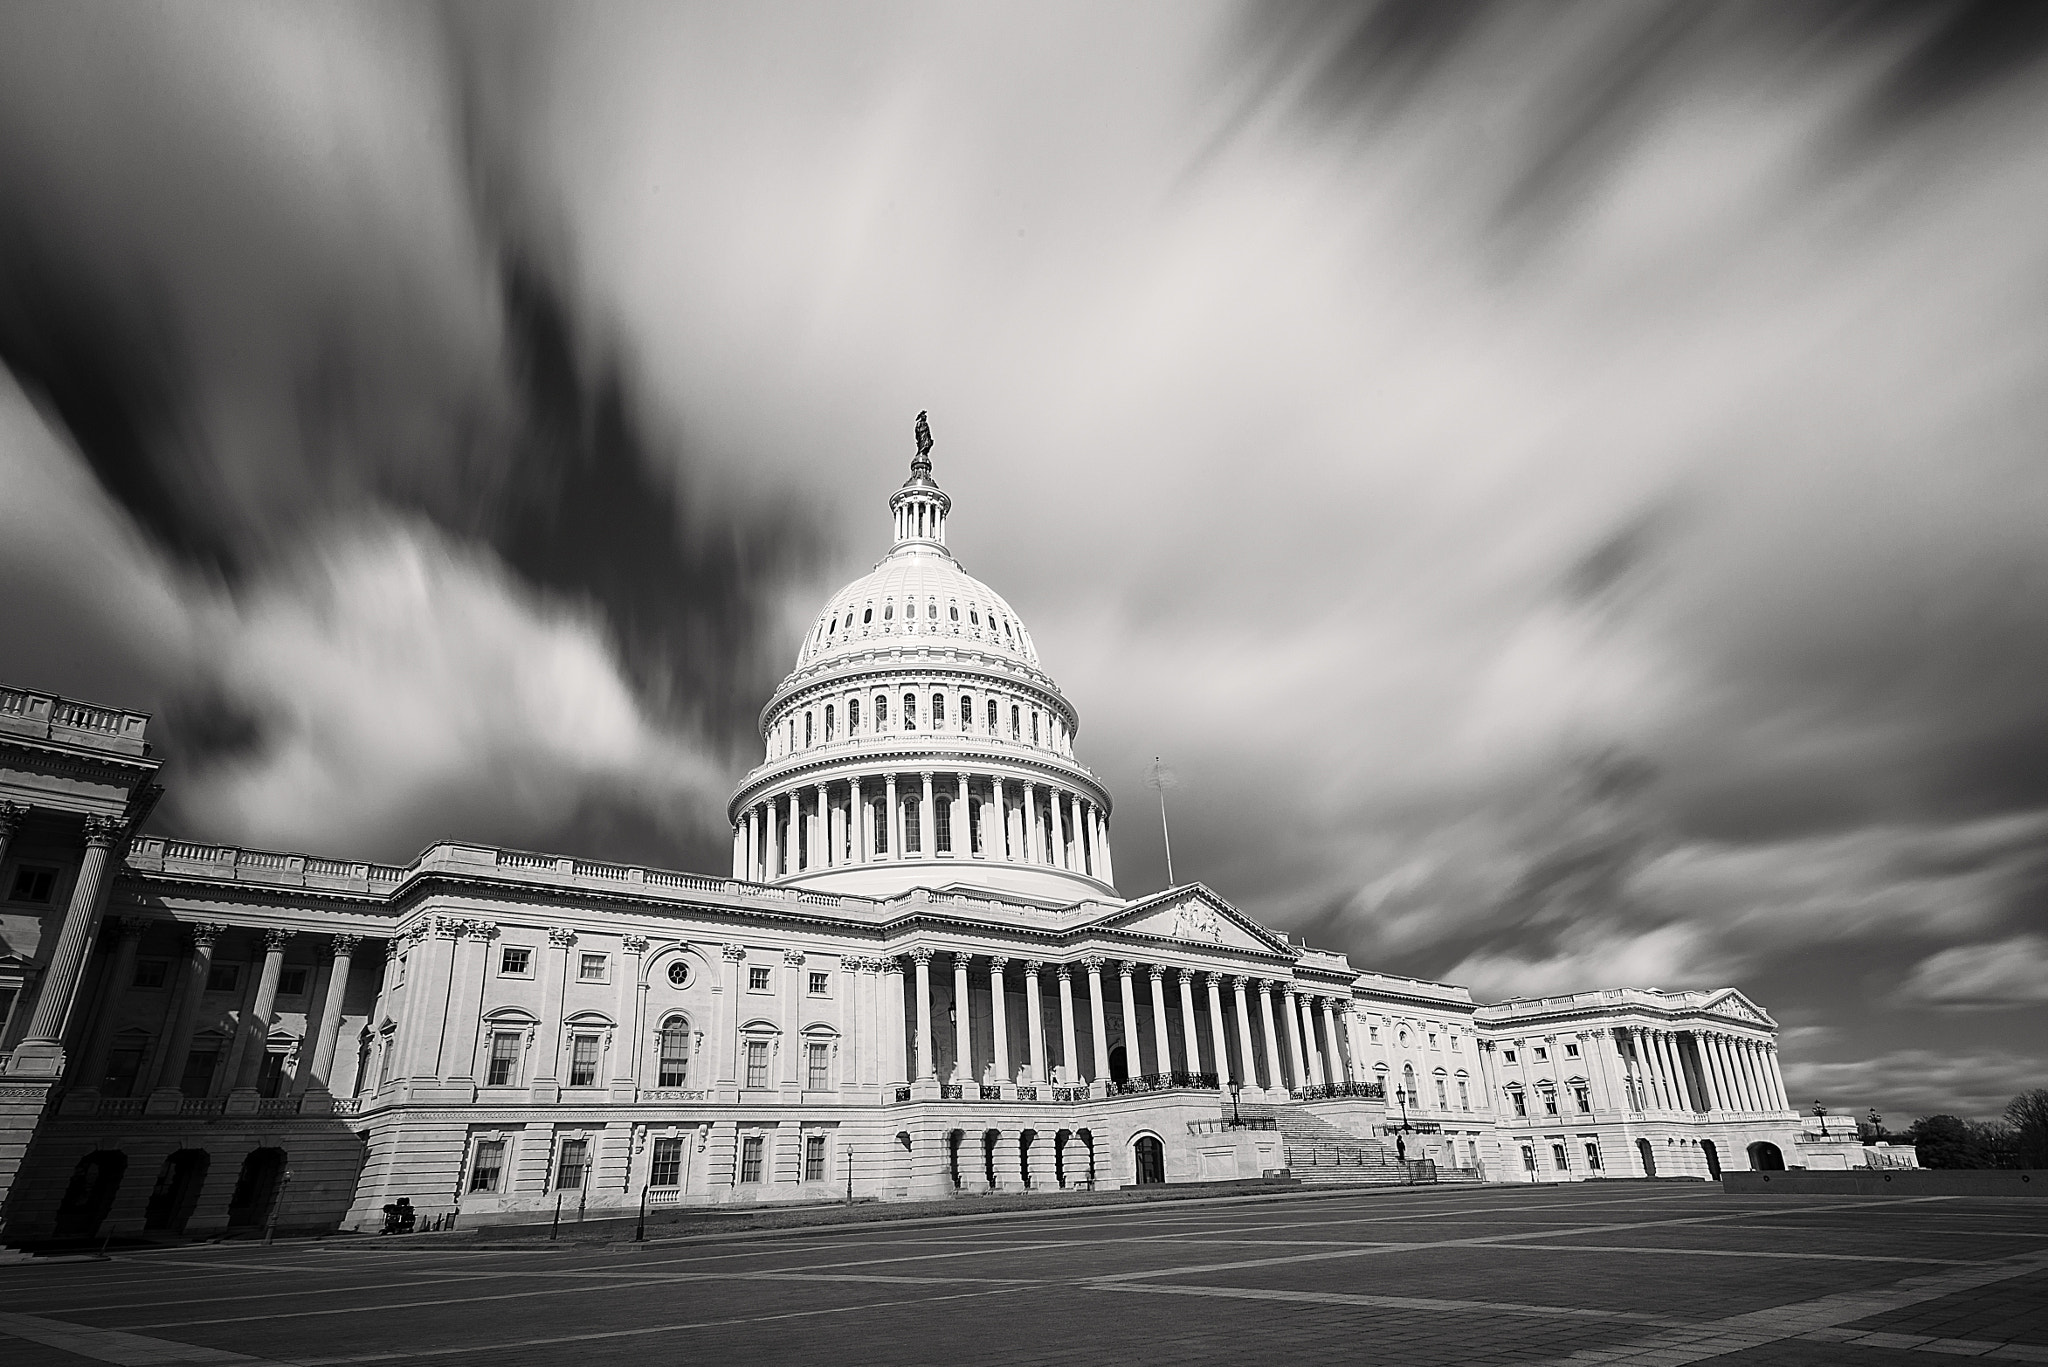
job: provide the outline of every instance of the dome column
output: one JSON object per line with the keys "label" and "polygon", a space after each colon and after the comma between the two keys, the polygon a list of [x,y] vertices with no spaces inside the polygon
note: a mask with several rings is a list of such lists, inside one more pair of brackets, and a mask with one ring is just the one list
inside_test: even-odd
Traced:
{"label": "dome column", "polygon": [[1246,994],[1246,979],[1241,975],[1233,975],[1230,980],[1237,1021],[1239,1060],[1243,1084],[1254,1089],[1258,1087],[1258,1064],[1255,1054]]}
{"label": "dome column", "polygon": [[816,810],[813,829],[812,863],[815,867],[830,869],[834,864],[830,830],[831,819],[827,785],[821,782],[816,785],[815,800]]}
{"label": "dome column", "polygon": [[949,805],[949,841],[952,855],[957,859],[970,857],[972,850],[972,837],[968,830],[971,808],[968,776],[964,773],[956,774],[956,793],[954,799]]}
{"label": "dome column", "polygon": [[[969,974],[970,956],[957,950],[953,955],[953,1001],[955,1060],[955,1081],[964,1088],[978,1087],[978,1078],[973,1067]],[[973,1098],[963,1089],[962,1099],[979,1099],[977,1092]]]}
{"label": "dome column", "polygon": [[732,878],[743,879],[743,850],[747,823],[745,818],[734,824],[732,843]]}
{"label": "dome column", "polygon": [[853,848],[852,862],[863,865],[871,861],[872,837],[869,830],[868,807],[864,797],[864,782],[860,777],[850,779],[850,802],[848,816],[850,842]]}
{"label": "dome column", "polygon": [[1048,809],[1051,864],[1056,867],[1065,868],[1067,863],[1062,815],[1062,792],[1056,788],[1049,788],[1048,793]]}
{"label": "dome column", "polygon": [[1271,980],[1261,980],[1258,985],[1262,1023],[1264,1027],[1268,1073],[1266,1084],[1268,1090],[1285,1091],[1286,1086],[1272,1001],[1277,985]]}
{"label": "dome column", "polygon": [[1005,1090],[1005,1096],[1011,1096],[1014,1079],[1011,1075],[1008,1034],[1006,991],[1006,972],[1009,959],[998,955],[990,959],[989,978],[992,1007],[992,1053],[997,1085]]}
{"label": "dome column", "polygon": [[[1139,1023],[1135,1001],[1134,976],[1139,966],[1131,961],[1125,960],[1118,963],[1127,1076],[1136,1076],[1145,1072]],[[1105,1058],[1102,1076],[1106,1078],[1111,1075]]]}
{"label": "dome column", "polygon": [[920,773],[921,793],[918,824],[920,837],[919,857],[928,860],[936,856],[935,837],[933,775],[929,772]]}
{"label": "dome column", "polygon": [[885,847],[882,853],[884,858],[892,860],[901,858],[900,817],[896,775],[892,773],[885,778],[886,803],[884,815],[885,829]]}
{"label": "dome column", "polygon": [[767,838],[764,847],[764,882],[772,882],[779,876],[782,833],[778,798],[770,797],[765,806]]}

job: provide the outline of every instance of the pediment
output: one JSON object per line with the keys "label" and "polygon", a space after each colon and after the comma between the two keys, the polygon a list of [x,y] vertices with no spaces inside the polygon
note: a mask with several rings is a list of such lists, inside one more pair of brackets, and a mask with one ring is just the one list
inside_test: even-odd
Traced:
{"label": "pediment", "polygon": [[1097,924],[1100,929],[1184,943],[1194,948],[1212,947],[1292,958],[1298,952],[1283,939],[1199,884],[1191,889],[1176,889],[1149,900],[1123,908]]}
{"label": "pediment", "polygon": [[1765,1012],[1736,989],[1729,989],[1711,1002],[1705,1008],[1708,1013],[1718,1015],[1750,1025],[1775,1028],[1775,1023]]}

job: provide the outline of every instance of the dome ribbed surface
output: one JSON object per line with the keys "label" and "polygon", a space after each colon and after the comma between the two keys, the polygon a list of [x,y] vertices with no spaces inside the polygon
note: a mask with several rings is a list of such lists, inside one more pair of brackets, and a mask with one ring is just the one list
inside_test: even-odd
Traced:
{"label": "dome ribbed surface", "polygon": [[798,669],[841,655],[854,655],[883,646],[947,643],[972,646],[1013,657],[1036,668],[1038,658],[1030,637],[1012,608],[999,594],[964,571],[950,554],[930,545],[907,545],[895,550],[868,573],[833,594],[799,648]]}

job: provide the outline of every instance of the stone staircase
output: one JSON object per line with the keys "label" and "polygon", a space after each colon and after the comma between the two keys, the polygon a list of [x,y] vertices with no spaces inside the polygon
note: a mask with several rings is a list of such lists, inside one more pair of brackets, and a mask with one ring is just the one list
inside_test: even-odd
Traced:
{"label": "stone staircase", "polygon": [[1303,1185],[1400,1184],[1477,1180],[1477,1175],[1463,1170],[1440,1170],[1428,1160],[1399,1161],[1383,1140],[1350,1134],[1293,1104],[1243,1104],[1239,1109],[1243,1119],[1270,1119],[1283,1138],[1288,1172]]}

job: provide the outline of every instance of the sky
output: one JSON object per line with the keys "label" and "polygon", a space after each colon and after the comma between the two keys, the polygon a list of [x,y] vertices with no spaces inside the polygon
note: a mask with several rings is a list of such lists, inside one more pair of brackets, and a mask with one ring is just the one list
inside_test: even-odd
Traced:
{"label": "sky", "polygon": [[170,789],[152,829],[203,840],[397,862],[446,837],[723,872],[728,790],[760,756],[757,715],[827,595],[882,554],[917,411],[929,410],[955,553],[1017,608],[1083,721],[1076,748],[1113,790],[1120,892],[1143,896],[1166,882],[1150,763],[1171,765],[1175,873],[1359,967],[1467,983],[1481,1001],[1609,986],[1740,987],[1777,1017],[1795,1103],[1986,1116],[2048,1077],[2048,479],[2048,7],[1978,3],[1302,4],[112,4],[23,0],[0,15],[0,679],[149,712]]}

